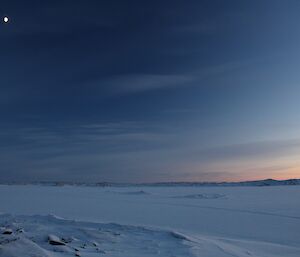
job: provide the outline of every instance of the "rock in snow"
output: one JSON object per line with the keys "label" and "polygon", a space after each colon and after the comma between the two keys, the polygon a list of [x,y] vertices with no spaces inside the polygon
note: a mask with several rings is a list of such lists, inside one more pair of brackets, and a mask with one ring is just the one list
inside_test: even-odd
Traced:
{"label": "rock in snow", "polygon": [[48,239],[49,244],[54,245],[65,245],[65,243],[58,237],[54,235],[50,235],[49,234]]}
{"label": "rock in snow", "polygon": [[1,233],[4,234],[9,235],[13,233],[12,229],[8,228],[4,229],[5,230]]}

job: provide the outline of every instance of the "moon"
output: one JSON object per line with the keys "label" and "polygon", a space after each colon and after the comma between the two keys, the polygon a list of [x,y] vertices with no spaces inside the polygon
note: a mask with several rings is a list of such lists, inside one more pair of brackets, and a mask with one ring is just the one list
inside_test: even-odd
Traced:
{"label": "moon", "polygon": [[6,15],[3,19],[4,23],[8,23],[9,21],[9,19]]}

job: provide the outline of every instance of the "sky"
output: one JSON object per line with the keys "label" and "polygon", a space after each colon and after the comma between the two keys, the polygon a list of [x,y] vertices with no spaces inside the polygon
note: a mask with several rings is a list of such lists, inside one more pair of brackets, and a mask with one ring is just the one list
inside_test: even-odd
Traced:
{"label": "sky", "polygon": [[300,73],[300,0],[264,0],[247,1],[233,0],[192,0],[188,1],[166,0],[139,1],[111,0],[60,0],[28,1],[4,0],[0,2],[1,21],[6,15],[10,22],[0,24],[0,182],[66,181],[71,182],[120,182],[126,183],[180,181],[235,181],[271,178],[277,179],[300,178]]}

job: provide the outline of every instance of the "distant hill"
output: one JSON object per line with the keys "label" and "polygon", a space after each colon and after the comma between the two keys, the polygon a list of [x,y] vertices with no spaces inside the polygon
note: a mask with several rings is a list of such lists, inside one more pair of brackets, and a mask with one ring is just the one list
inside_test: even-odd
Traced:
{"label": "distant hill", "polygon": [[140,184],[138,185],[149,186],[204,186],[208,187],[215,186],[224,186],[228,187],[243,186],[283,186],[300,185],[300,179],[277,180],[272,179],[267,179],[263,180],[248,181],[236,182],[172,182],[152,183],[148,183]]}

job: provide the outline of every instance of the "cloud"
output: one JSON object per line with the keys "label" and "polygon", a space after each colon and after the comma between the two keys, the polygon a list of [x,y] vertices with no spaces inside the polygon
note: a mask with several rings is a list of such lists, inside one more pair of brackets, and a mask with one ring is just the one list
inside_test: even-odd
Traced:
{"label": "cloud", "polygon": [[120,143],[120,148],[125,145],[127,149],[128,149],[137,144],[147,143],[152,144],[163,141],[163,139],[167,137],[154,126],[149,126],[145,123],[141,122],[118,122],[114,123],[99,123],[76,125],[71,125],[63,124],[59,126],[55,126],[49,125],[49,127],[28,127],[16,129],[11,129],[7,128],[0,131],[0,137],[3,143],[1,146],[3,148],[15,146],[11,142],[5,145],[6,138],[15,138],[15,145],[29,145],[32,147],[43,147],[52,148],[50,147],[60,145],[64,147],[76,148],[80,144],[90,144],[96,146],[97,144],[101,144],[106,147],[105,151],[108,151],[110,146],[114,146]]}
{"label": "cloud", "polygon": [[230,160],[239,159],[243,159],[243,158],[247,159],[251,158],[256,159],[261,159],[269,157],[277,157],[290,155],[299,154],[300,150],[300,139],[289,139],[285,140],[260,141],[241,144],[227,145],[198,151],[199,158],[220,159],[232,159]]}
{"label": "cloud", "polygon": [[237,70],[249,65],[252,61],[242,61],[240,62],[231,62],[222,64],[214,65],[213,66],[199,69],[194,69],[188,72],[182,72],[178,74],[142,74],[113,75],[113,78],[94,78],[91,82],[91,79],[83,80],[81,78],[81,84],[90,88],[94,88],[97,92],[97,87],[101,92],[105,91],[109,96],[117,94],[128,94],[137,93],[155,90],[170,89],[180,87],[197,86],[206,86],[205,82],[207,78],[220,77],[224,74]]}
{"label": "cloud", "polygon": [[0,161],[1,170],[0,175],[0,181],[19,180],[17,181],[49,180],[88,181],[92,182],[94,179],[114,181],[136,181],[148,176],[142,172],[148,172],[150,177],[157,172],[164,162],[162,153],[168,149],[171,135],[166,135],[157,128],[152,128],[146,124],[141,122],[119,122],[117,123],[103,123],[91,124],[38,127],[29,127],[16,129],[8,128],[0,130],[0,139],[2,143],[0,147],[0,152],[1,156]]}
{"label": "cloud", "polygon": [[1,168],[0,181],[16,180],[20,181],[55,180],[78,181],[150,182],[158,181],[233,180],[243,179],[257,176],[261,173],[266,176],[282,173],[286,170],[295,167],[295,161],[284,161],[288,157],[297,157],[300,150],[300,140],[285,140],[252,142],[244,144],[227,145],[211,148],[202,147],[195,141],[186,145],[187,141],[182,142],[180,137],[184,136],[175,129],[167,128],[158,124],[149,124],[145,122],[129,121],[125,122],[113,122],[73,124],[48,124],[47,126],[27,127],[15,129],[9,127],[0,129],[0,138],[1,142],[0,151],[0,162]]}
{"label": "cloud", "polygon": [[191,77],[183,75],[170,75],[148,74],[136,74],[132,75],[118,76],[115,78],[111,79],[98,83],[102,86],[104,85],[108,90],[109,92],[114,93],[132,93],[141,92],[159,89],[174,87],[188,83],[193,80]]}

